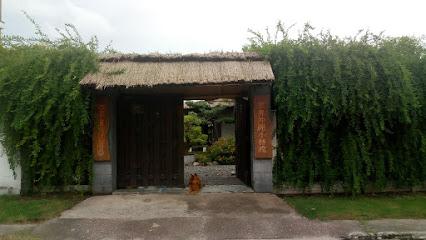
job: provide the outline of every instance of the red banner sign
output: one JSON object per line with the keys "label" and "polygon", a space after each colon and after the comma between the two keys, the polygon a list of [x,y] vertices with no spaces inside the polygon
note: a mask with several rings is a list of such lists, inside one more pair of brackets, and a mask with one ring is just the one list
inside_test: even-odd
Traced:
{"label": "red banner sign", "polygon": [[272,159],[273,155],[272,148],[272,122],[270,116],[270,94],[266,95],[254,95],[254,123],[255,159]]}
{"label": "red banner sign", "polygon": [[95,122],[93,136],[93,153],[95,161],[107,161],[111,160],[109,150],[108,138],[109,124],[109,119],[108,98],[105,96],[96,96],[96,104],[95,108],[94,117]]}

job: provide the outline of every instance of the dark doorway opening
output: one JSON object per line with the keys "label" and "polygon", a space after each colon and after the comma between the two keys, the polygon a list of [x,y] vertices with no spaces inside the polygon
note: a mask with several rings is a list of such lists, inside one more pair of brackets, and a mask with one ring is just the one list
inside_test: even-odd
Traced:
{"label": "dark doorway opening", "polygon": [[[247,97],[239,97],[232,99],[217,99],[213,101],[208,101],[198,100],[197,104],[185,102],[185,111],[187,115],[192,111],[196,112],[206,123],[208,119],[209,128],[214,133],[209,135],[208,141],[203,148],[197,148],[194,152],[194,146],[184,158],[189,160],[191,156],[196,156],[192,158],[196,161],[193,166],[192,161],[185,160],[185,184],[188,184],[190,173],[197,173],[206,185],[244,185],[251,186],[251,172],[250,149],[251,130],[250,129],[250,105]],[[234,151],[235,161],[232,165],[216,165],[218,162],[208,154],[210,148],[221,137],[227,138],[232,137],[235,141]],[[226,124],[231,127],[232,131],[228,128],[225,132],[223,126]],[[226,108],[215,108],[219,105],[226,106]],[[206,110],[200,106],[209,106]],[[223,122],[223,119],[229,119],[226,123]],[[214,110],[222,109],[220,113]],[[205,131],[202,133],[206,134],[210,132]],[[213,112],[216,115],[209,115]],[[231,122],[228,121],[231,117]]]}

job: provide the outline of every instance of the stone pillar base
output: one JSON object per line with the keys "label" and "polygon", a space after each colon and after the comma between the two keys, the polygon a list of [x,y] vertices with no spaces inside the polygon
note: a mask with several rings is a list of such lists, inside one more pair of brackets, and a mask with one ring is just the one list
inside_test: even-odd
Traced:
{"label": "stone pillar base", "polygon": [[268,159],[269,160],[259,160],[255,159],[254,161],[253,159],[252,180],[252,186],[254,191],[257,192],[268,193],[272,193],[274,189],[273,190],[272,168],[272,161]]}
{"label": "stone pillar base", "polygon": [[92,193],[95,195],[103,195],[112,194],[113,190],[112,173],[112,166],[111,161],[105,162],[98,162],[94,161],[93,164],[93,178]]}

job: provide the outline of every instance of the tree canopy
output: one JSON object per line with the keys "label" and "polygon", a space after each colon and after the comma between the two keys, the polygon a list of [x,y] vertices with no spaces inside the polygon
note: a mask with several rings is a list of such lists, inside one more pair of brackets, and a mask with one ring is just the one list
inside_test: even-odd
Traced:
{"label": "tree canopy", "polygon": [[[202,119],[202,124],[207,124],[205,125],[212,124],[213,122],[220,123],[230,123],[234,122],[233,112],[225,111],[230,107],[226,105],[218,103],[214,105],[212,101],[187,101],[186,104],[191,107],[191,111],[196,112],[198,116]],[[231,101],[233,100],[224,99],[221,101]]]}

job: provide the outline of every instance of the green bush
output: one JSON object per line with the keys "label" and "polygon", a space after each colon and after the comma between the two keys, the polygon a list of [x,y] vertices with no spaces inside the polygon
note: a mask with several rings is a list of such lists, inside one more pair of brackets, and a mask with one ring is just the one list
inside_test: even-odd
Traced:
{"label": "green bush", "polygon": [[231,165],[235,164],[235,138],[233,137],[222,137],[217,141],[213,144],[213,145],[209,147],[207,156],[211,162],[216,161],[221,165]]}
{"label": "green bush", "polygon": [[426,75],[426,50],[424,38],[406,37],[390,37],[361,32],[355,37],[342,39],[328,33],[312,34],[313,28],[307,24],[296,39],[291,39],[286,28],[279,22],[277,34],[282,36],[282,40],[265,39],[257,32],[251,40],[251,44],[245,47],[245,51],[259,51],[271,64],[276,80],[273,87],[274,103],[277,109],[278,158],[275,162],[274,174],[276,184],[289,183],[297,187],[308,188],[315,182],[320,183],[324,189],[331,189],[334,184],[342,181],[346,190],[353,194],[362,192],[368,187],[373,186],[377,190],[382,188],[388,183],[393,183],[397,186],[413,186],[421,184],[426,180],[426,103],[425,99]]}
{"label": "green bush", "polygon": [[208,162],[211,162],[211,160],[208,155],[209,154],[204,152],[202,153],[197,153],[196,156],[196,161],[200,163],[200,165],[207,165]]}
{"label": "green bush", "polygon": [[3,136],[2,143],[5,148],[11,166],[21,165],[23,173],[23,192],[31,191],[32,185],[45,186],[59,186],[71,184],[86,184],[90,183],[92,168],[91,148],[92,116],[92,102],[90,94],[79,87],[79,81],[90,71],[96,71],[98,67],[97,41],[95,37],[87,43],[83,42],[75,29],[72,25],[66,25],[64,33],[60,32],[61,37],[53,40],[47,38],[36,24],[38,38],[25,39],[17,36],[3,36],[0,48],[0,128]]}

